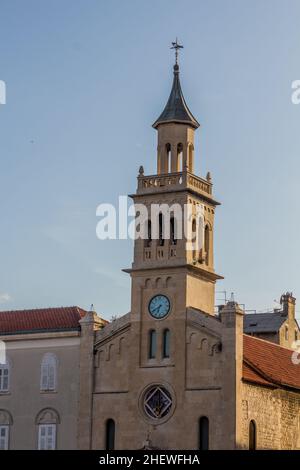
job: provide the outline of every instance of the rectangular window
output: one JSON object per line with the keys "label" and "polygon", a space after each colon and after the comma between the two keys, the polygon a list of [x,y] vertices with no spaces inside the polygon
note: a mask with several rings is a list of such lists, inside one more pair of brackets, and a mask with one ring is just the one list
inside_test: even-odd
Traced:
{"label": "rectangular window", "polygon": [[149,359],[154,359],[156,356],[156,334],[155,330],[150,330],[149,335],[149,353],[148,355]]}
{"label": "rectangular window", "polygon": [[9,426],[7,425],[0,425],[0,450],[8,450],[9,436]]}
{"label": "rectangular window", "polygon": [[8,367],[0,367],[0,392],[4,392],[9,390],[9,371]]}
{"label": "rectangular window", "polygon": [[54,424],[46,424],[42,425],[39,425],[38,447],[39,450],[55,450],[56,448],[56,425]]}
{"label": "rectangular window", "polygon": [[288,341],[289,337],[289,333],[288,328],[287,326],[285,329],[285,340]]}
{"label": "rectangular window", "polygon": [[57,374],[56,368],[57,366],[55,357],[52,355],[46,355],[46,356],[43,360],[41,366],[41,371],[40,390],[43,391],[55,391],[57,386],[56,379],[56,372]]}
{"label": "rectangular window", "polygon": [[166,329],[163,333],[163,358],[169,358],[170,356],[170,330]]}

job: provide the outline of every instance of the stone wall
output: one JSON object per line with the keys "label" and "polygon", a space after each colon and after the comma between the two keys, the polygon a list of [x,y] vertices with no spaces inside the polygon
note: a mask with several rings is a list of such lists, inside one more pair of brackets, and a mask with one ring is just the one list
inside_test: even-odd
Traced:
{"label": "stone wall", "polygon": [[249,440],[249,424],[251,420],[255,420],[257,432],[257,449],[300,449],[300,394],[288,391],[277,389],[273,389],[244,383],[242,390],[242,441],[239,446],[247,449]]}

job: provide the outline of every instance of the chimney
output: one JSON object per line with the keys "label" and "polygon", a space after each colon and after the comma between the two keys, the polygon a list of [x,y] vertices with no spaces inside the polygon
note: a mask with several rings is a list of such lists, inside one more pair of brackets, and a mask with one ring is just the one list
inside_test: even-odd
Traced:
{"label": "chimney", "polygon": [[294,295],[292,293],[288,292],[281,296],[280,302],[282,306],[283,313],[290,319],[295,319],[295,310],[296,298],[292,296]]}
{"label": "chimney", "polygon": [[242,447],[242,428],[240,423],[242,423],[242,405],[241,401],[242,393],[242,379],[243,357],[243,329],[244,313],[236,302],[231,299],[220,311],[220,317],[222,325],[222,354],[223,366],[222,368],[223,376],[222,399],[224,420],[226,421],[226,436],[223,441],[224,449],[233,449]]}

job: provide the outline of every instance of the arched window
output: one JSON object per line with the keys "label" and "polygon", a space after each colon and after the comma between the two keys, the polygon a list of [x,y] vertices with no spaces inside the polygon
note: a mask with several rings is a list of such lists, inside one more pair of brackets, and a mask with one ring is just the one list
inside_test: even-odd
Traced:
{"label": "arched window", "polygon": [[157,338],[156,331],[154,330],[150,330],[149,333],[149,359],[152,359],[156,357]]}
{"label": "arched window", "polygon": [[289,337],[289,331],[287,325],[285,328],[285,340],[288,341]]}
{"label": "arched window", "polygon": [[152,236],[152,230],[151,221],[150,218],[147,222],[147,237],[145,241],[145,243],[146,247],[150,247],[151,246]]}
{"label": "arched window", "polygon": [[207,225],[205,226],[204,241],[204,250],[206,254],[206,256],[205,261],[208,266],[209,263],[209,259],[210,241],[210,235],[209,226]]}
{"label": "arched window", "polygon": [[193,218],[192,223],[192,241],[194,242],[196,241],[197,231],[197,223],[195,218]]}
{"label": "arched window", "polygon": [[206,416],[202,416],[199,420],[199,449],[202,450],[208,450],[209,448],[209,421],[207,417]]}
{"label": "arched window", "polygon": [[106,450],[114,450],[115,448],[115,423],[113,419],[108,419],[106,422]]}
{"label": "arched window", "polygon": [[38,450],[55,450],[56,448],[57,426],[60,422],[59,417],[57,411],[51,408],[46,408],[41,410],[36,419],[36,423],[38,426]]}
{"label": "arched window", "polygon": [[8,359],[5,364],[0,364],[0,393],[3,392],[7,392],[9,391],[10,381],[10,367]]}
{"label": "arched window", "polygon": [[166,150],[165,171],[166,173],[171,172],[171,146],[168,142],[166,145]]}
{"label": "arched window", "polygon": [[169,329],[165,329],[163,332],[163,358],[169,358],[170,356],[170,331]]}
{"label": "arched window", "polygon": [[8,450],[9,448],[9,441],[10,427],[12,424],[12,418],[9,412],[5,410],[0,410],[0,450]]}
{"label": "arched window", "polygon": [[162,246],[164,245],[164,241],[163,224],[163,217],[162,213],[159,213],[159,245]]}
{"label": "arched window", "polygon": [[249,450],[256,450],[256,424],[254,420],[251,420],[249,424]]}
{"label": "arched window", "polygon": [[192,235],[193,251],[193,259],[197,258],[196,257],[197,239],[197,223],[195,218],[193,218],[192,223]]}
{"label": "arched window", "polygon": [[55,355],[51,353],[46,353],[43,357],[41,365],[41,372],[40,387],[41,391],[55,391],[57,388],[57,359]]}
{"label": "arched window", "polygon": [[171,244],[177,244],[176,231],[175,223],[175,219],[173,215],[170,219],[170,236]]}
{"label": "arched window", "polygon": [[179,171],[179,172],[183,170],[183,147],[182,143],[179,143],[177,146],[177,171]]}

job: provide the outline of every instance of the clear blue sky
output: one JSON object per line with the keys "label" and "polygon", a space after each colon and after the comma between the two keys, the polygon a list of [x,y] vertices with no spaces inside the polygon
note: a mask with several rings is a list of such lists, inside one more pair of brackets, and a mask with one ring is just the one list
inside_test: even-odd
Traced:
{"label": "clear blue sky", "polygon": [[98,241],[95,235],[97,205],[102,202],[117,202],[118,195],[135,192],[138,167],[143,164],[147,174],[155,172],[156,152],[156,133],[150,126],[165,105],[171,87],[173,56],[168,46],[177,35],[185,47],[180,59],[182,87],[189,106],[201,125],[196,144],[196,173],[205,175],[208,170],[212,172],[215,195],[223,204],[217,211],[215,237],[216,271],[226,276],[216,290],[234,291],[238,301],[250,308],[271,308],[285,290],[291,290],[300,299],[299,201],[300,197],[300,107],[291,103],[291,82],[300,78],[300,0],[226,0],[203,1],[153,0],[75,0],[0,0],[0,79],[7,83],[7,104],[0,107],[0,202],[1,220],[0,309],[7,309],[70,305],[76,304],[86,308],[93,302],[98,312],[107,317],[128,312],[130,303],[130,280],[120,269],[129,267],[132,259],[132,243],[128,241]]}

